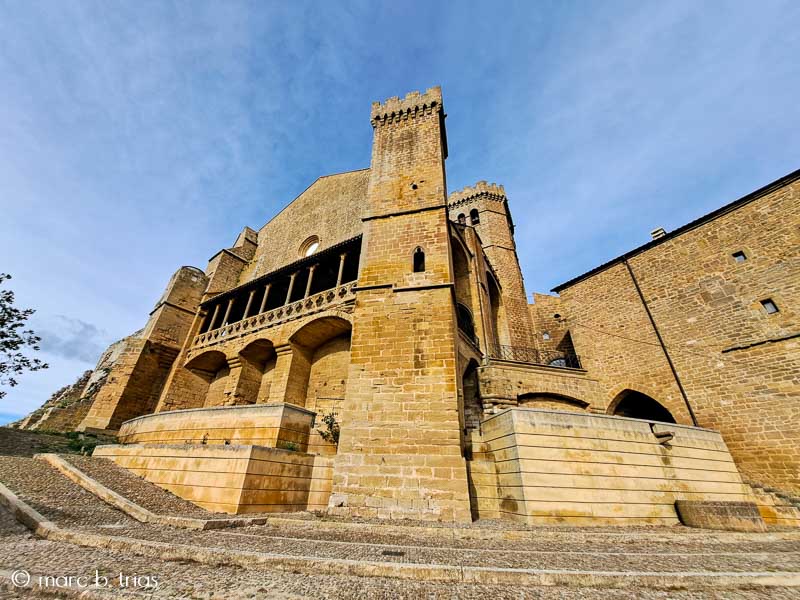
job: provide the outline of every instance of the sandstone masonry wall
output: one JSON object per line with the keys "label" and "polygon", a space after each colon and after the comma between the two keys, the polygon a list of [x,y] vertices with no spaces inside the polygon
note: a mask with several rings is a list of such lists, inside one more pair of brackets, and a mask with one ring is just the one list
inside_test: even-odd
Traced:
{"label": "sandstone masonry wall", "polygon": [[[743,502],[752,500],[721,437],[717,432],[676,425],[660,424],[653,426],[643,420],[575,413],[514,408],[486,419],[483,424],[481,442],[476,444],[482,461],[489,459],[495,462],[497,482],[493,488],[490,474],[484,472],[476,478],[476,504],[480,517],[495,514],[532,524],[619,525],[643,524],[674,525],[678,523],[675,500],[695,500],[725,502]],[[659,435],[671,436],[665,443]]]}
{"label": "sandstone masonry wall", "polygon": [[[513,224],[503,186],[480,181],[474,186],[450,194],[448,198],[449,219],[459,222],[459,215],[464,214],[466,224],[475,229],[481,241],[482,248],[494,272],[499,279],[509,334],[509,340],[500,340],[503,344],[522,347],[536,347],[523,279],[518,259],[513,232]],[[479,220],[473,224],[473,216]]]}
{"label": "sandstone masonry wall", "polygon": [[265,225],[258,232],[258,248],[253,261],[242,273],[238,283],[242,283],[300,259],[299,251],[304,241],[311,236],[319,237],[319,251],[360,234],[362,229],[361,217],[365,207],[369,169],[321,177]]}
{"label": "sandstone masonry wall", "polygon": [[78,429],[117,430],[124,421],[154,411],[170,369],[191,330],[199,303],[208,283],[206,276],[200,270],[190,267],[183,267],[173,275],[164,294],[151,313],[147,324],[141,334],[127,339],[121,354],[109,372],[106,382],[100,388],[90,409]]}
{"label": "sandstone masonry wall", "polygon": [[[601,382],[605,402],[610,409],[615,396],[625,388],[639,390],[662,402],[681,423],[690,423],[681,394],[634,283],[636,279],[700,425],[721,432],[739,466],[748,478],[796,493],[800,492],[800,430],[795,425],[800,417],[800,318],[800,172],[751,196],[749,201],[628,258],[628,267],[620,261],[560,290],[575,346],[589,372]],[[781,312],[769,315],[759,301],[772,298]],[[732,254],[744,251],[747,260],[738,263]]]}

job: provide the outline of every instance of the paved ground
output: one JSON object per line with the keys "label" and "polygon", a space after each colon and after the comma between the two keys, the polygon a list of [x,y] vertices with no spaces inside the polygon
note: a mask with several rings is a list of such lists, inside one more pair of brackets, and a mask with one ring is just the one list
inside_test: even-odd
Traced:
{"label": "paved ground", "polygon": [[[751,600],[787,599],[800,597],[795,589],[746,590],[707,592],[639,590],[612,590],[553,588],[511,588],[500,586],[489,586],[422,583],[382,578],[361,578],[323,575],[315,576],[269,571],[219,567],[124,556],[109,550],[91,549],[36,539],[17,523],[4,511],[0,511],[0,569],[9,572],[20,568],[30,572],[34,585],[39,575],[94,577],[95,571],[109,580],[109,590],[114,590],[114,597],[141,598],[141,593],[149,590],[135,587],[133,577],[138,575],[143,584],[146,577],[158,579],[158,584],[151,596],[159,598],[195,598],[212,599],[265,598],[280,600],[299,598],[328,599],[383,599],[406,598],[500,600],[539,598],[544,600],[559,599],[621,600],[650,599],[698,600],[710,598]],[[27,591],[17,588],[4,597],[48,597],[38,591]],[[128,589],[119,589],[119,573],[128,577]]]}
{"label": "paved ground", "polygon": [[[285,523],[205,532],[141,524],[97,499],[44,462],[20,456],[0,456],[0,481],[58,526],[98,534],[206,548],[223,548],[284,555],[389,562],[576,570],[758,572],[800,571],[800,536],[782,533],[738,535],[674,528],[641,528],[632,531],[554,528],[531,529],[515,541],[503,540],[497,531],[489,531],[483,540],[464,539],[445,527],[434,531],[424,527],[344,527],[308,515]],[[36,585],[38,576],[82,576],[106,578],[116,597],[197,598],[465,598],[469,599],[566,598],[609,599],[800,598],[800,588],[710,591],[616,590],[479,585],[294,573],[261,568],[237,568],[141,557],[106,548],[90,548],[36,538],[0,509],[0,584],[0,597],[41,597],[43,589],[13,588],[9,578],[14,570],[25,569]],[[130,486],[156,510],[159,495],[131,479]],[[187,508],[176,498],[165,498],[164,511],[177,515]],[[73,462],[90,472],[101,464],[79,459]],[[58,582],[44,580],[48,591],[56,591]],[[159,585],[143,589],[155,577]],[[209,516],[204,510],[190,516]],[[95,470],[92,476],[105,477]]]}

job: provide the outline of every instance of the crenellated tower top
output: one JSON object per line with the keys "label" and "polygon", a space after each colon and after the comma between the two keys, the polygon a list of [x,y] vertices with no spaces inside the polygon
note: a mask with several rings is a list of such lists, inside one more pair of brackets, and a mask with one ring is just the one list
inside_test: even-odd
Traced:
{"label": "crenellated tower top", "polygon": [[418,91],[409,92],[402,100],[398,97],[392,97],[382,102],[373,102],[371,112],[371,124],[375,127],[406,119],[415,117],[420,114],[429,114],[442,111],[442,94],[440,85],[428,89],[423,95]]}
{"label": "crenellated tower top", "polygon": [[504,187],[495,183],[488,183],[485,181],[479,181],[473,186],[468,186],[460,190],[452,192],[448,196],[448,208],[454,208],[468,203],[479,198],[493,200],[503,202],[506,198]]}

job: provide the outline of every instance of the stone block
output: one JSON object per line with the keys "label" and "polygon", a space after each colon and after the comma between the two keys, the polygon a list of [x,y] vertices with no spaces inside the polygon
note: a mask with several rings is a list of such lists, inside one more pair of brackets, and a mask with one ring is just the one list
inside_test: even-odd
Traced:
{"label": "stone block", "polygon": [[751,532],[765,532],[767,528],[756,504],[751,502],[732,502],[689,500],[676,500],[675,505],[679,518],[684,525],[691,527],[710,529]]}

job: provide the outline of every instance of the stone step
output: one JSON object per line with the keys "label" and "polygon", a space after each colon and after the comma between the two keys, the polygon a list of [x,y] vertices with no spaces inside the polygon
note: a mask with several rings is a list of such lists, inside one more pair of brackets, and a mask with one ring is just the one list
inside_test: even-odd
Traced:
{"label": "stone step", "polygon": [[775,527],[787,527],[800,528],[800,501],[793,497],[768,486],[764,486],[748,480],[745,484],[749,489],[762,517],[767,525]]}
{"label": "stone step", "polygon": [[767,525],[786,527],[800,527],[800,510],[794,507],[778,506],[759,506],[759,512]]}
{"label": "stone step", "polygon": [[773,487],[772,486],[760,484],[751,480],[744,480],[744,483],[749,487],[779,499],[783,502],[793,505],[800,508],[800,498],[784,491]]}

